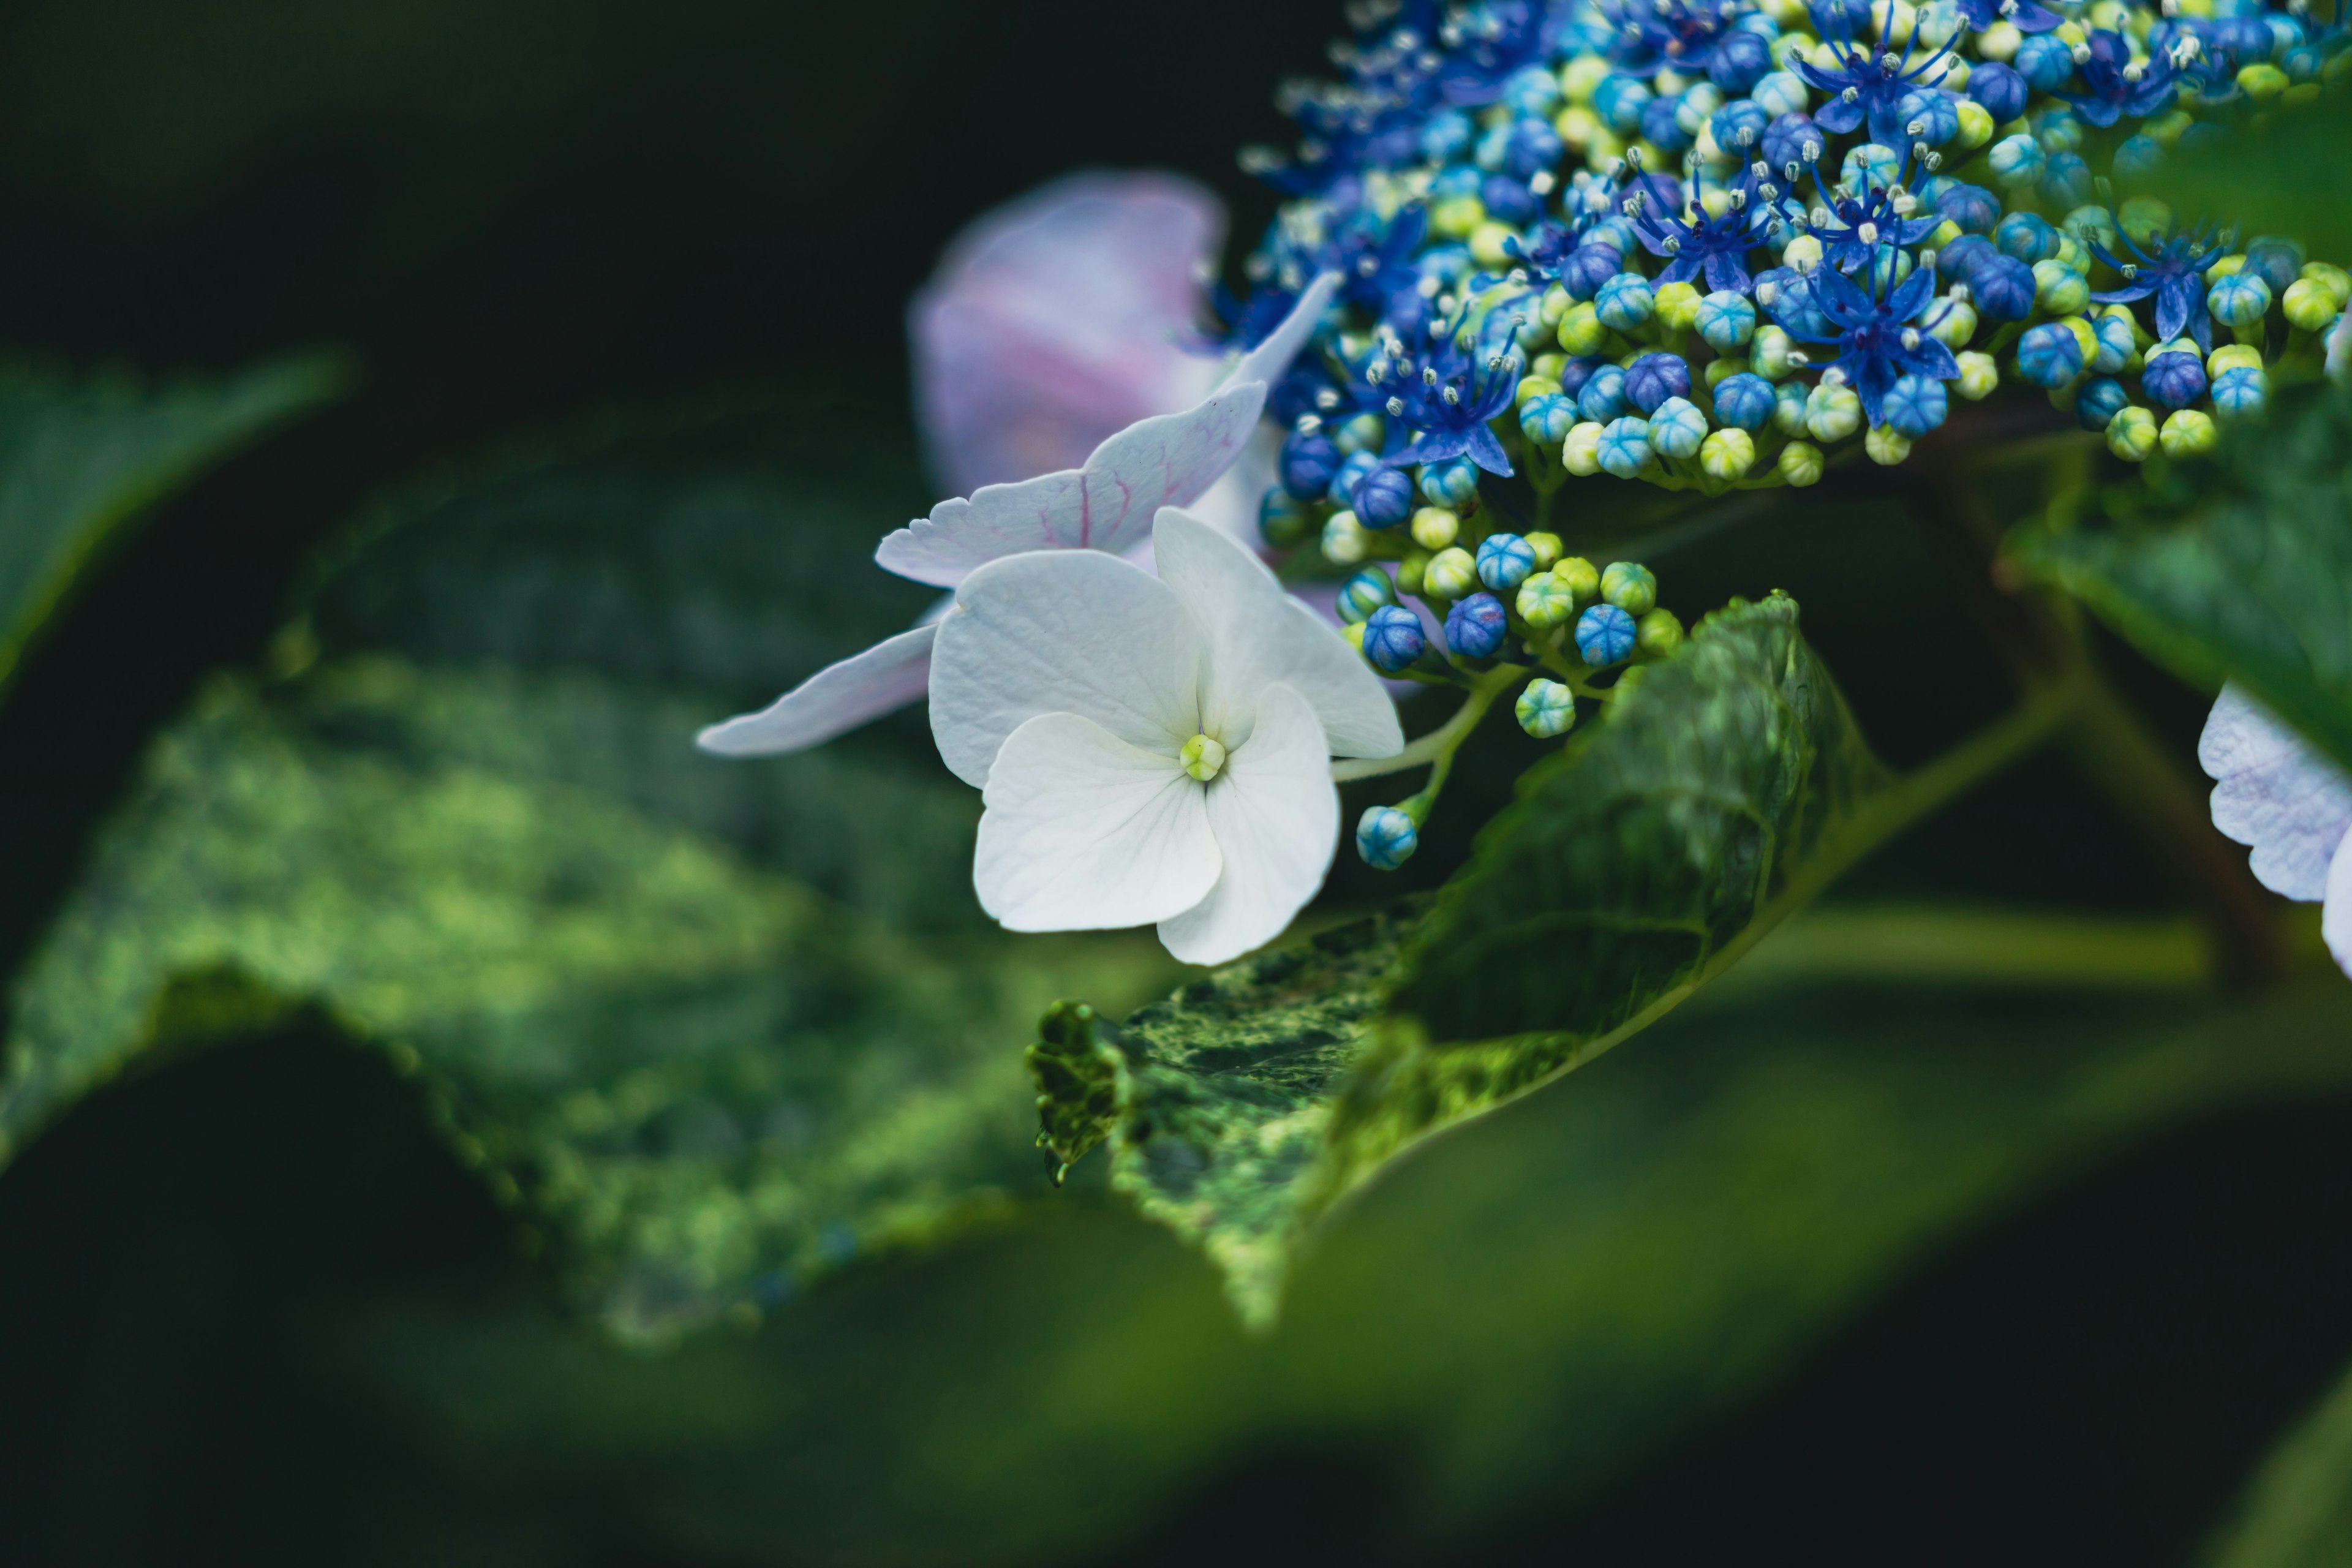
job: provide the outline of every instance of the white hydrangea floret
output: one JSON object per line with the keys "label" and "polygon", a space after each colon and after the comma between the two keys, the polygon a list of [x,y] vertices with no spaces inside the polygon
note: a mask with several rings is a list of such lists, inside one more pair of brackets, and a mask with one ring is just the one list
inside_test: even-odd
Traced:
{"label": "white hydrangea floret", "polygon": [[2211,816],[2217,828],[2232,840],[2252,847],[2251,868],[2262,884],[2291,900],[2323,903],[2323,934],[2338,964],[2352,974],[2352,777],[2231,682],[2222,689],[2200,741],[2199,761],[2216,783],[2211,796]]}
{"label": "white hydrangea floret", "polygon": [[1394,756],[1404,741],[1382,684],[1337,632],[1292,597],[1251,551],[1212,525],[1172,507],[1158,513],[1152,538],[1158,574],[1101,552],[1037,552],[993,561],[967,576],[940,629],[929,681],[931,729],[947,766],[984,793],[973,879],[982,906],[1008,929],[1030,932],[1156,924],[1168,950],[1185,963],[1221,963],[1276,938],[1320,886],[1339,840],[1339,802],[1329,758]]}

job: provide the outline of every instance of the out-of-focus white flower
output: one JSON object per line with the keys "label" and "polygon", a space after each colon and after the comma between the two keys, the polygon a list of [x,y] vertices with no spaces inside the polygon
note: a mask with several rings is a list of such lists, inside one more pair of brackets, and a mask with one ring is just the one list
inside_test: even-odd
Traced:
{"label": "out-of-focus white flower", "polygon": [[[910,315],[918,358],[919,405],[943,476],[1003,475],[1033,459],[1087,453],[1078,467],[985,482],[885,538],[877,563],[912,580],[951,588],[985,562],[1038,550],[1137,551],[1161,506],[1196,506],[1230,531],[1254,524],[1256,500],[1272,481],[1272,455],[1280,435],[1259,421],[1269,386],[1282,376],[1337,291],[1336,275],[1316,279],[1266,339],[1234,362],[1188,352],[1178,338],[1197,321],[1198,269],[1223,228],[1212,197],[1166,175],[1087,176],[1060,182],[981,219],[958,240]],[[777,754],[811,748],[917,700],[925,691],[936,626],[923,624],[826,668],[764,709],[704,729],[697,742],[704,750],[730,757]],[[1160,244],[1190,247],[1173,259]]]}
{"label": "out-of-focus white flower", "polygon": [[2261,706],[2233,682],[2224,687],[2204,730],[2199,747],[2200,763],[2217,782],[2210,796],[2215,826],[2233,840],[2252,847],[2251,868],[2262,884],[2292,900],[2323,903],[2323,935],[2340,966],[2352,974],[2352,777]]}
{"label": "out-of-focus white flower", "polygon": [[973,881],[984,909],[1013,931],[1108,929],[1153,922],[1171,952],[1188,963],[1220,963],[1274,939],[1319,888],[1338,842],[1339,809],[1330,756],[1393,756],[1404,743],[1391,704],[1378,680],[1341,637],[1287,594],[1255,553],[1211,524],[1173,508],[1160,512],[1152,536],[1158,574],[1097,552],[1029,552],[989,563],[966,577],[940,628],[929,688],[932,731],[949,768],[984,792]]}

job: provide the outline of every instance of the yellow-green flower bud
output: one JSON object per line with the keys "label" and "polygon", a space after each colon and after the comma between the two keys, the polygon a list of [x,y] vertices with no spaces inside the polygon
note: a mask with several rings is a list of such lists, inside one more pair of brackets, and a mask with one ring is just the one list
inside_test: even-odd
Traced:
{"label": "yellow-green flower bud", "polygon": [[2192,458],[2211,451],[2218,441],[2218,430],[2210,416],[2200,411],[2184,408],[2176,411],[2167,417],[2159,432],[2160,443],[2165,455],[2176,458]]}
{"label": "yellow-green flower bud", "polygon": [[1892,466],[1906,460],[1911,450],[1911,440],[1889,425],[1883,424],[1870,429],[1865,437],[1865,451],[1870,459],[1882,466]]}
{"label": "yellow-green flower bud", "polygon": [[2292,84],[2286,73],[2275,65],[2263,61],[2244,66],[2237,73],[2235,78],[2238,87],[2258,104],[2265,103],[2284,92]]}
{"label": "yellow-green flower bud", "polygon": [[2172,224],[2172,210],[2168,204],[2156,197],[2142,195],[2131,197],[2121,204],[2116,212],[2117,226],[2123,234],[2136,244],[2146,245],[2153,236],[2168,230]]}
{"label": "yellow-green flower bud", "polygon": [[1575,723],[1576,710],[1572,689],[1562,683],[1540,678],[1530,681],[1514,704],[1515,716],[1526,733],[1538,739],[1552,739],[1568,731]]}
{"label": "yellow-green flower bud", "polygon": [[1474,558],[1467,550],[1455,546],[1438,551],[1430,560],[1423,574],[1423,595],[1448,599],[1461,598],[1477,590],[1479,584]]}
{"label": "yellow-green flower bud", "polygon": [[1958,390],[1963,398],[1971,401],[1980,400],[1990,395],[1999,384],[1999,373],[1996,362],[1990,354],[1979,353],[1961,353],[1956,356],[1960,374],[1958,383]]}
{"label": "yellow-green flower bud", "polygon": [[2092,265],[2092,258],[2086,247],[2074,234],[2062,232],[2053,258],[2078,273],[2087,274]]}
{"label": "yellow-green flower bud", "polygon": [[1336,565],[1351,566],[1360,563],[1366,556],[1369,541],[1353,511],[1342,510],[1334,513],[1325,522],[1320,538],[1320,548],[1326,558]]}
{"label": "yellow-green flower bud", "polygon": [[1452,545],[1460,534],[1460,518],[1449,509],[1430,506],[1418,509],[1412,519],[1411,534],[1413,542],[1423,549],[1434,552]]}
{"label": "yellow-green flower bud", "polygon": [[1578,608],[1572,589],[1547,571],[1535,574],[1522,583],[1517,592],[1515,607],[1521,618],[1533,627],[1543,630],[1563,624],[1574,616]]}
{"label": "yellow-green flower bud", "polygon": [[1853,435],[1861,426],[1863,408],[1860,397],[1851,387],[1825,380],[1814,387],[1805,401],[1805,429],[1816,441],[1833,442]]}
{"label": "yellow-green flower bud", "polygon": [[[1573,299],[1560,283],[1554,282],[1547,288],[1538,301],[1538,318],[1544,327],[1556,330],[1559,321],[1574,302]],[[1537,370],[1535,374],[1557,374]]]}
{"label": "yellow-green flower bud", "polygon": [[1226,747],[1220,742],[1202,731],[1189,739],[1181,749],[1180,761],[1184,772],[1195,780],[1205,784],[1214,779],[1222,770],[1227,756]]}
{"label": "yellow-green flower bud", "polygon": [[1521,378],[1515,391],[1514,406],[1523,406],[1530,398],[1540,395],[1558,395],[1561,390],[1560,384],[1554,378],[1530,374]]}
{"label": "yellow-green flower bud", "polygon": [[1637,618],[1636,645],[1640,651],[1654,658],[1667,658],[1677,651],[1684,641],[1685,630],[1681,622],[1672,612],[1663,608],[1654,608]]}
{"label": "yellow-green flower bud", "polygon": [[1432,231],[1443,238],[1465,241],[1486,221],[1487,214],[1482,200],[1473,194],[1438,200],[1430,209],[1430,225]]}
{"label": "yellow-green flower bud", "polygon": [[1580,557],[1566,557],[1556,563],[1549,573],[1553,579],[1570,590],[1580,609],[1599,599],[1601,589],[1601,574],[1591,562]]}
{"label": "yellow-green flower bud", "polygon": [[1361,654],[1366,625],[1361,622],[1344,625],[1340,628],[1343,637],[1356,652]]}
{"label": "yellow-green flower bud", "polygon": [[1563,542],[1556,533],[1540,531],[1525,535],[1524,539],[1533,556],[1533,571],[1539,573],[1548,571],[1562,557]]}
{"label": "yellow-green flower bud", "polygon": [[2106,442],[2111,452],[2119,458],[2130,462],[2143,461],[2158,448],[2159,438],[2158,423],[2150,409],[2137,405],[2126,405],[2111,417],[2105,430]]}
{"label": "yellow-green flower bud", "polygon": [[1783,329],[1776,325],[1759,326],[1749,347],[1749,363],[1754,373],[1769,381],[1777,382],[1786,379],[1797,366],[1790,356],[1800,352],[1797,344]]}
{"label": "yellow-green flower bud", "polygon": [[1468,247],[1474,260],[1483,267],[1498,270],[1514,263],[1514,258],[1506,246],[1518,238],[1517,232],[1509,226],[1497,222],[1488,221],[1479,224],[1469,237]]}
{"label": "yellow-green flower bud", "polygon": [[1563,444],[1563,463],[1570,474],[1580,477],[1588,477],[1599,472],[1598,447],[1606,426],[1597,421],[1582,421],[1571,427]]}
{"label": "yellow-green flower bud", "polygon": [[1696,288],[1687,281],[1656,286],[1654,289],[1654,316],[1667,330],[1677,331],[1687,331],[1696,324],[1702,295]]}
{"label": "yellow-green flower bud", "polygon": [[1929,334],[1953,350],[1960,349],[1973,338],[1979,323],[1977,313],[1969,300],[1949,300],[1931,308]]}
{"label": "yellow-green flower bud", "polygon": [[1792,441],[1781,449],[1776,463],[1777,470],[1785,482],[1795,489],[1813,485],[1822,478],[1824,467],[1822,455],[1819,448],[1807,442]]}
{"label": "yellow-green flower bud", "polygon": [[1975,41],[1977,55],[1985,59],[2005,63],[2013,58],[2023,39],[2023,35],[2015,25],[2006,20],[1999,20],[1978,34]]}
{"label": "yellow-green flower bud", "polygon": [[2315,331],[2326,325],[2341,309],[2332,292],[2325,284],[2304,279],[2289,284],[2283,296],[2283,312],[2292,326],[2306,331]]}
{"label": "yellow-green flower bud", "polygon": [[[2259,370],[2263,368],[2263,357],[2259,349],[2252,345],[2240,343],[2229,343],[2218,346],[2207,360],[2206,364],[2209,379],[2216,379],[2227,370],[2242,367]],[[2172,352],[2194,352],[2194,343],[2187,340],[2174,340],[2179,347]],[[2158,353],[2167,352],[2163,347]]]}
{"label": "yellow-green flower bud", "polygon": [[1709,478],[1723,482],[1733,482],[1744,479],[1753,466],[1756,455],[1753,438],[1747,431],[1736,428],[1720,428],[1709,433],[1702,444],[1698,455],[1702,471]]}
{"label": "yellow-green flower bud", "polygon": [[2167,150],[2173,148],[2183,133],[2195,121],[2192,115],[2178,108],[2143,122],[2140,132]]}
{"label": "yellow-green flower bud", "polygon": [[1557,331],[1557,339],[1562,350],[1571,356],[1585,356],[1600,353],[1609,339],[1609,330],[1600,320],[1592,302],[1585,301],[1572,305],[1561,318]]}
{"label": "yellow-green flower bud", "polygon": [[1808,274],[1822,262],[1823,249],[1821,241],[1810,233],[1801,233],[1790,238],[1782,249],[1782,265]]}
{"label": "yellow-green flower bud", "polygon": [[1609,564],[1601,574],[1600,589],[1601,599],[1636,617],[1645,615],[1656,605],[1656,577],[1649,569],[1636,563],[1619,562]]}
{"label": "yellow-green flower bud", "polygon": [[1399,563],[1396,574],[1396,585],[1399,594],[1417,595],[1423,592],[1424,572],[1433,556],[1431,552],[1415,548],[1408,549]]}
{"label": "yellow-green flower bud", "polygon": [[[2067,316],[2083,310],[2089,302],[2088,282],[2083,274],[2052,258],[2034,263],[2032,268],[2035,283],[2037,306],[2049,314]],[[2095,345],[2084,357],[2096,351]]]}
{"label": "yellow-green flower bud", "polygon": [[1710,392],[1730,375],[1748,372],[1750,367],[1747,359],[1733,357],[1718,357],[1708,362],[1703,372],[1705,384]]}
{"label": "yellow-green flower bud", "polygon": [[2352,301],[2352,275],[2344,268],[2324,262],[2306,262],[2300,270],[2300,280],[2307,280],[2325,287],[2329,292],[2339,310]]}
{"label": "yellow-green flower bud", "polygon": [[1559,78],[1564,100],[1570,105],[1589,104],[1600,82],[1609,75],[1612,68],[1605,57],[1591,53],[1580,53],[1559,68]]}

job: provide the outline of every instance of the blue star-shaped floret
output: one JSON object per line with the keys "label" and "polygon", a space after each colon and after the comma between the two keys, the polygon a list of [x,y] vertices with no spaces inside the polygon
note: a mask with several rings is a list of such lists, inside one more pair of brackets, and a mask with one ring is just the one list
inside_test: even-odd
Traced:
{"label": "blue star-shaped floret", "polygon": [[1669,68],[1686,74],[1704,73],[1720,38],[1739,13],[1734,0],[1705,0],[1694,5],[1685,0],[1620,0],[1599,7],[1615,29],[1607,49],[1608,59],[1620,71],[1645,78]]}
{"label": "blue star-shaped floret", "polygon": [[1678,214],[1641,190],[1627,198],[1624,210],[1645,250],[1668,261],[1654,281],[1659,284],[1685,282],[1703,276],[1708,289],[1747,294],[1753,285],[1746,259],[1754,249],[1776,240],[1789,226],[1778,205],[1782,195],[1767,164],[1751,163],[1728,191],[1729,204],[1719,216],[1708,216],[1702,203],[1705,191],[1695,185],[1690,201]]}
{"label": "blue star-shaped floret", "polygon": [[1971,32],[1983,32],[1999,22],[2006,21],[2022,33],[2031,35],[2049,31],[2061,24],[2063,16],[2032,0],[1957,0],[1959,14]]}
{"label": "blue star-shaped floret", "polygon": [[1383,459],[1394,466],[1432,463],[1467,454],[1479,468],[1504,478],[1515,470],[1487,423],[1510,408],[1525,363],[1510,338],[1520,320],[1517,313],[1506,307],[1490,313],[1479,332],[1465,331],[1464,318],[1432,328],[1430,344],[1418,354],[1408,351],[1402,340],[1393,340],[1363,368],[1362,378],[1369,387],[1386,394],[1383,408],[1391,418],[1394,434]]}
{"label": "blue star-shaped floret", "polygon": [[1922,267],[1890,289],[1854,280],[1833,268],[1817,266],[1804,279],[1814,303],[1832,331],[1827,334],[1800,333],[1804,341],[1835,346],[1840,353],[1830,367],[1858,393],[1870,426],[1882,424],[1885,400],[1901,375],[1920,374],[1943,382],[1958,378],[1959,369],[1951,350],[1917,322],[1934,297],[1936,279],[1933,267]]}
{"label": "blue star-shaped floret", "polygon": [[1822,186],[1817,164],[1814,180],[1824,203],[1811,214],[1812,232],[1822,247],[1824,258],[1843,272],[1851,273],[1870,263],[1881,244],[1907,249],[1922,241],[1941,225],[1942,213],[1930,210],[1927,216],[1914,218],[1905,215],[1917,207],[1906,193],[1912,161],[1908,158],[1891,186],[1864,181],[1860,195]]}
{"label": "blue star-shaped floret", "polygon": [[2202,226],[2193,231],[2150,236],[2146,246],[2122,235],[2117,239],[2134,259],[2121,259],[2102,245],[2091,245],[2094,255],[2124,276],[2124,288],[2095,292],[2089,297],[2097,303],[2133,303],[2154,296],[2158,339],[2170,340],[2188,331],[2206,353],[2211,351],[2211,326],[2205,308],[2206,274],[2230,249],[2224,240]]}
{"label": "blue star-shaped floret", "polygon": [[[1831,40],[1828,45],[1838,65],[1825,69],[1799,55],[1790,56],[1788,64],[1800,78],[1828,99],[1811,116],[1818,125],[1843,134],[1867,125],[1871,141],[1891,148],[1907,147],[1911,141],[1902,106],[1905,97],[1915,89],[1936,87],[1952,67],[1948,49],[1938,49],[1907,69],[1903,64],[1918,39],[1920,24],[1916,20],[1901,48],[1876,55],[1846,40]],[[1888,19],[1881,29],[1882,37],[1892,32],[1891,0]]]}
{"label": "blue star-shaped floret", "polygon": [[2062,94],[2083,122],[2104,129],[2114,125],[2122,117],[2143,118],[2168,107],[2176,93],[2176,69],[2170,54],[2160,50],[2147,59],[2134,59],[2128,38],[2116,31],[2092,31],[2087,41],[2087,57],[2078,61],[2078,70],[2088,89],[2087,92]]}

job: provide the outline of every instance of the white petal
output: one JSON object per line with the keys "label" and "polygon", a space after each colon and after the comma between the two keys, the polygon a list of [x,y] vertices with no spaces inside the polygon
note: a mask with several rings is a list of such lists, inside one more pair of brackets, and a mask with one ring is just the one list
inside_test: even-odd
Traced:
{"label": "white petal", "polygon": [[1335,628],[1288,594],[1254,552],[1186,511],[1172,508],[1161,510],[1153,535],[1159,574],[1206,633],[1211,658],[1202,687],[1202,726],[1232,746],[1245,739],[1263,689],[1276,681],[1290,686],[1312,706],[1336,755],[1373,757],[1393,755],[1404,745],[1393,704],[1377,676]]}
{"label": "white petal", "polygon": [[1305,289],[1286,317],[1256,347],[1242,357],[1223,384],[1229,387],[1260,381],[1270,389],[1285,374],[1319,322],[1342,281],[1338,272],[1324,272]]}
{"label": "white petal", "polygon": [[974,885],[983,909],[1011,931],[1034,931],[1120,928],[1163,920],[1197,904],[1218,879],[1222,858],[1210,826],[1204,791],[1171,756],[1139,750],[1081,716],[1055,711],[1029,719],[1007,737],[989,775],[974,862]]}
{"label": "white petal", "polygon": [[1091,720],[1130,744],[1171,756],[1199,728],[1199,671],[1204,657],[1202,633],[1171,588],[1139,567],[1095,551],[1034,552],[989,563],[959,587],[956,608],[940,624],[929,693],[933,734],[948,767],[974,786],[984,785],[1000,747],[1017,727],[1042,712],[1073,712]]}
{"label": "white petal", "polygon": [[2199,742],[2200,763],[2217,782],[2211,795],[2211,816],[2217,828],[2231,839],[2252,847],[2251,868],[2264,886],[2291,899],[2315,902],[2326,895],[2331,860],[2352,828],[2352,779],[2232,682],[2223,688]]}
{"label": "white petal", "polygon": [[917,405],[934,472],[957,494],[1081,465],[1101,441],[1137,419],[1191,407],[1219,385],[1223,366],[1186,342],[1201,312],[1200,270],[1220,249],[1225,222],[1218,198],[1191,180],[1162,174],[1089,174],[1067,176],[988,212],[960,233],[908,313]]}
{"label": "white petal", "polygon": [[1255,551],[1260,548],[1260,504],[1267,490],[1276,485],[1279,451],[1286,435],[1283,426],[1262,419],[1232,467],[1201,497],[1184,509]]}
{"label": "white petal", "polygon": [[2333,956],[2347,975],[2352,975],[2352,835],[2348,835],[2335,852],[2327,881],[2322,923],[2323,936]]}
{"label": "white petal", "polygon": [[1248,742],[1230,752],[1223,771],[1206,791],[1208,819],[1223,859],[1223,874],[1199,905],[1160,922],[1159,934],[1171,953],[1184,963],[1223,963],[1276,938],[1319,889],[1337,847],[1339,797],[1329,775],[1326,737],[1310,704],[1291,688],[1276,685],[1264,690]]}
{"label": "white petal", "polygon": [[953,586],[987,562],[1027,551],[1090,549],[1117,554],[1147,536],[1160,506],[1187,504],[1204,494],[1241,453],[1263,409],[1266,388],[1261,381],[1224,388],[1188,411],[1140,420],[1104,440],[1080,469],[1067,469],[1012,484],[985,486],[970,498],[941,500],[928,516],[887,535],[877,551],[877,563],[901,576],[942,586]]}
{"label": "white petal", "polygon": [[704,728],[696,743],[707,752],[728,756],[754,756],[790,752],[810,748],[921,698],[926,689],[937,626],[925,625],[904,632],[820,671],[763,710]]}

